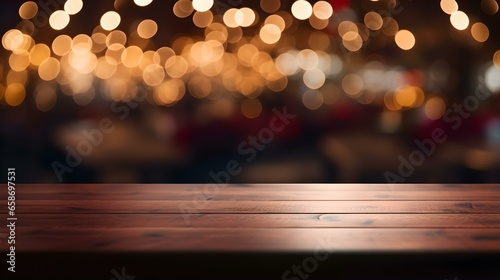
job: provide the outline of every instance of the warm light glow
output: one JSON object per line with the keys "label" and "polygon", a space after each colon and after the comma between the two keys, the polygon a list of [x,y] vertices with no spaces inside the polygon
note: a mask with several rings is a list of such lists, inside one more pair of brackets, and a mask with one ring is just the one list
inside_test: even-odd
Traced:
{"label": "warm light glow", "polygon": [[311,110],[315,110],[319,108],[323,105],[324,99],[323,95],[320,91],[314,90],[309,90],[304,93],[302,97],[302,101],[305,107]]}
{"label": "warm light glow", "polygon": [[364,88],[364,83],[362,79],[359,75],[355,74],[348,74],[343,78],[342,83],[342,88],[346,94],[347,94],[352,97],[357,97],[363,92]]}
{"label": "warm light glow", "polygon": [[288,75],[289,76],[294,74],[298,71],[299,67],[295,56],[289,53],[284,53],[279,55],[276,59],[276,66],[278,71],[284,75]]}
{"label": "warm light glow", "polygon": [[379,14],[375,12],[369,12],[365,15],[364,20],[365,26],[372,30],[379,30],[383,25],[383,20],[380,14]]}
{"label": "warm light glow", "polygon": [[500,50],[497,50],[494,54],[493,58],[493,62],[495,66],[499,71],[500,69]]}
{"label": "warm light glow", "polygon": [[106,36],[105,43],[108,48],[110,48],[112,45],[117,44],[124,46],[126,44],[127,40],[127,36],[123,31],[117,30],[115,30],[111,32]]}
{"label": "warm light glow", "polygon": [[21,51],[16,53],[12,53],[9,58],[9,65],[12,70],[17,71],[22,71],[26,69],[29,66],[30,62],[30,54],[26,51]]}
{"label": "warm light glow", "polygon": [[484,24],[480,22],[476,22],[478,23],[473,24],[471,30],[471,34],[474,39],[479,42],[485,42],[489,37],[489,31],[488,27]]}
{"label": "warm light glow", "polygon": [[446,13],[451,15],[452,14],[457,11],[458,11],[459,6],[455,0],[441,0],[440,5],[442,10]]}
{"label": "warm light glow", "polygon": [[303,81],[306,86],[311,89],[318,89],[323,86],[326,80],[325,74],[320,70],[318,69],[313,69],[305,72],[303,76]]}
{"label": "warm light glow", "polygon": [[404,50],[409,50],[413,48],[415,44],[415,38],[413,34],[410,31],[406,30],[401,30],[395,34],[395,41],[398,46],[399,47]]}
{"label": "warm light glow", "polygon": [[304,70],[312,70],[316,68],[318,66],[319,62],[319,58],[317,54],[317,53],[312,50],[308,49],[305,49],[300,51],[297,55],[297,62],[298,66]]}
{"label": "warm light glow", "polygon": [[171,79],[163,82],[155,88],[154,93],[154,97],[156,102],[161,105],[169,105],[174,103],[182,99],[185,94],[185,87],[183,82],[179,80],[175,79]]}
{"label": "warm light glow", "polygon": [[496,0],[482,0],[481,3],[481,7],[484,13],[488,14],[489,15],[494,15],[498,12],[499,8],[499,5]]}
{"label": "warm light glow", "polygon": [[241,108],[243,115],[250,119],[253,119],[258,117],[262,112],[262,106],[261,102],[257,99],[246,99],[242,104]]}
{"label": "warm light glow", "polygon": [[329,19],[333,14],[333,9],[330,3],[329,3],[325,1],[319,1],[315,3],[313,7],[313,12],[315,16],[319,19],[324,20]]}
{"label": "warm light glow", "polygon": [[72,41],[72,51],[78,54],[85,54],[91,51],[93,43],[92,39],[87,35],[85,34],[80,34],[74,37]]}
{"label": "warm light glow", "polygon": [[458,30],[464,30],[468,27],[469,23],[469,19],[467,15],[463,12],[461,11],[457,11],[453,13],[452,13],[450,17],[450,21],[454,28],[455,28]]}
{"label": "warm light glow", "polygon": [[69,53],[72,47],[72,38],[67,35],[61,35],[57,37],[53,40],[52,46],[52,50],[55,54],[59,56],[63,56]]}
{"label": "warm light glow", "polygon": [[7,50],[14,50],[18,48],[23,42],[23,35],[20,30],[15,29],[11,29],[4,34],[2,38],[2,43],[3,47]]}
{"label": "warm light glow", "polygon": [[35,2],[31,1],[26,1],[28,2],[23,3],[19,9],[19,14],[22,19],[27,19],[25,20],[31,19],[36,16],[36,15],[38,11],[38,6]]}
{"label": "warm light glow", "polygon": [[486,70],[486,72],[484,76],[484,81],[487,88],[493,93],[497,94],[500,90],[500,69],[492,65]]}
{"label": "warm light glow", "polygon": [[264,22],[266,24],[273,24],[279,27],[282,33],[285,30],[286,26],[284,19],[281,16],[277,15],[270,15],[269,18],[268,16]]}
{"label": "warm light glow", "polygon": [[79,52],[71,51],[68,56],[68,61],[71,67],[77,72],[81,74],[88,74],[92,72],[95,68],[97,64],[97,58],[95,54],[89,52],[83,53]]}
{"label": "warm light glow", "polygon": [[237,10],[235,14],[235,21],[239,26],[243,27],[247,27],[253,24],[256,18],[255,13],[252,9],[248,8],[244,8]]}
{"label": "warm light glow", "polygon": [[57,76],[60,72],[60,64],[58,60],[52,57],[50,57],[46,59],[40,64],[39,70],[38,68],[38,73],[41,79],[46,81],[50,81],[56,78]]}
{"label": "warm light glow", "polygon": [[189,66],[187,61],[181,56],[172,56],[166,61],[165,66],[166,71],[169,76],[173,78],[180,78],[185,75],[187,71]]}
{"label": "warm light glow", "polygon": [[117,66],[115,65],[110,64],[106,59],[106,57],[102,57],[98,59],[94,73],[98,78],[103,79],[108,79],[112,77],[115,73],[117,69]]}
{"label": "warm light glow", "polygon": [[424,110],[427,117],[432,120],[436,120],[442,117],[445,112],[446,108],[445,102],[440,98],[438,97],[434,97],[430,99],[429,99],[426,104]]}
{"label": "warm light glow", "polygon": [[279,0],[260,0],[260,6],[264,12],[271,14],[274,13],[278,11],[281,5],[281,1]]}
{"label": "warm light glow", "polygon": [[[315,110],[325,105],[333,105],[342,95],[343,101],[381,107],[382,117],[385,131],[394,131],[401,124],[400,119],[390,122],[389,118],[402,118],[402,111],[423,107],[419,112],[431,119],[442,117],[445,107],[441,97],[426,98],[424,91],[434,93],[455,87],[455,74],[452,69],[445,71],[411,66],[415,70],[401,70],[408,66],[396,58],[405,52],[386,52],[397,45],[402,50],[422,49],[432,38],[422,38],[417,46],[415,37],[410,30],[399,30],[398,18],[382,12],[382,5],[395,6],[395,0],[382,1],[368,0],[343,11],[333,9],[335,1],[323,0],[294,0],[290,2],[279,0],[261,0],[255,3],[241,3],[217,8],[215,0],[171,0],[171,11],[162,11],[176,16],[160,35],[159,27],[167,18],[147,18],[158,6],[140,9],[151,4],[154,0],[114,0],[113,8],[97,15],[100,22],[93,22],[93,17],[81,15],[70,18],[83,10],[84,0],[59,0],[59,7],[47,13],[46,22],[52,30],[45,32],[39,24],[43,16],[40,3],[25,0],[18,10],[21,21],[16,28],[6,31],[2,38],[2,45],[8,52],[0,66],[0,98],[5,104],[16,106],[24,101],[29,88],[29,104],[45,112],[51,110],[61,92],[74,99],[77,104],[85,105],[101,95],[107,100],[118,101],[131,100],[142,86],[149,90],[147,102],[171,107],[182,98],[187,90],[194,98],[207,98],[204,110],[217,117],[231,117],[238,108],[247,118],[255,118],[262,114],[263,104],[258,99],[261,94],[288,91],[308,109]],[[494,57],[485,67],[484,82],[491,91],[500,92],[500,50],[492,54],[497,47],[479,44],[491,41],[488,19],[476,14],[468,15],[459,10],[458,0],[440,0],[440,8],[450,16],[451,25],[458,30],[466,30],[470,27],[470,33],[452,32],[452,38]],[[485,14],[491,15],[498,12],[497,0],[481,0],[480,5]],[[129,18],[119,14],[127,10],[129,4],[141,12]],[[182,22],[188,25],[180,36],[171,32]],[[83,26],[69,26],[70,20],[84,19]],[[367,46],[367,53],[352,54]],[[219,107],[227,113],[216,112]],[[161,45],[165,41],[171,41],[169,45]],[[69,32],[55,32],[63,29]]]}
{"label": "warm light glow", "polygon": [[204,12],[210,10],[214,4],[214,0],[193,0],[192,3],[193,8],[197,11],[202,12]]}
{"label": "warm light glow", "polygon": [[176,2],[173,7],[173,11],[176,16],[180,18],[185,18],[192,14],[192,13],[194,10],[191,1],[187,0],[180,0]]}
{"label": "warm light glow", "polygon": [[151,3],[152,3],[153,0],[134,0],[134,3],[138,6],[143,7],[149,5]]}
{"label": "warm light glow", "polygon": [[343,37],[347,32],[352,31],[358,33],[358,27],[353,22],[349,21],[342,21],[338,26],[338,32],[341,37]]}
{"label": "warm light glow", "polygon": [[131,46],[127,48],[122,52],[121,56],[121,60],[124,66],[128,67],[129,68],[133,68],[138,66],[140,61],[143,54],[142,49],[136,46]]}
{"label": "warm light glow", "polygon": [[159,65],[157,64],[151,64],[145,68],[143,74],[143,81],[149,86],[153,87],[159,85],[164,80],[165,76],[165,69]]}
{"label": "warm light glow", "polygon": [[327,19],[321,19],[317,18],[314,14],[310,17],[309,18],[309,22],[311,26],[312,27],[317,30],[321,30],[326,28],[328,26],[329,22],[329,20]]}
{"label": "warm light glow", "polygon": [[417,107],[421,105],[424,98],[424,94],[422,90],[418,87],[412,86],[404,86],[395,91],[394,100],[399,106],[404,107],[410,108],[411,107]]}
{"label": "warm light glow", "polygon": [[50,49],[47,45],[43,44],[37,44],[31,49],[30,54],[30,60],[31,64],[35,66],[39,66],[43,61],[49,57],[50,57],[51,53]]}
{"label": "warm light glow", "polygon": [[237,23],[235,18],[236,14],[238,11],[238,9],[234,8],[230,8],[232,9],[229,9],[224,13],[223,18],[224,24],[231,28],[235,28],[238,27],[238,23]]}
{"label": "warm light glow", "polygon": [[[25,85],[27,84],[28,80],[28,72],[25,70],[18,72],[13,70],[9,70],[6,79],[6,84],[19,83]],[[3,95],[3,93],[0,93],[0,95]],[[0,98],[1,100],[1,96]]]}
{"label": "warm light glow", "polygon": [[82,10],[83,6],[83,1],[81,0],[68,0],[64,5],[64,10],[70,15],[74,15],[78,13]]}
{"label": "warm light glow", "polygon": [[69,24],[70,18],[69,14],[65,11],[63,10],[60,10],[53,12],[49,19],[50,26],[55,30],[61,30],[63,29]]}
{"label": "warm light glow", "polygon": [[345,48],[350,51],[353,52],[360,50],[363,44],[363,41],[360,35],[356,32],[352,31],[349,31],[343,35],[342,38],[342,43]]}
{"label": "warm light glow", "polygon": [[21,84],[17,83],[13,83],[13,84],[8,85],[6,89],[5,90],[4,98],[7,104],[11,106],[17,106],[21,104],[24,100],[26,96],[26,92],[25,87]]}
{"label": "warm light glow", "polygon": [[103,29],[109,31],[110,31],[118,27],[121,21],[121,17],[120,16],[117,12],[111,11],[107,12],[101,17],[100,23]]}
{"label": "warm light glow", "polygon": [[399,26],[396,20],[393,19],[389,17],[385,17],[387,18],[384,18],[384,23],[382,28],[382,32],[387,35],[390,36],[394,36],[399,30]]}
{"label": "warm light glow", "polygon": [[292,8],[291,10],[294,17],[300,20],[305,20],[312,16],[313,10],[313,8],[309,2],[304,0],[298,0],[293,3]]}
{"label": "warm light glow", "polygon": [[213,21],[213,15],[211,11],[201,12],[198,11],[194,13],[193,18],[193,22],[197,27],[202,28],[208,27]]}
{"label": "warm light glow", "polygon": [[158,30],[158,26],[155,21],[148,19],[147,20],[143,20],[138,26],[137,28],[137,32],[140,37],[144,39],[148,39],[152,37],[156,34]]}
{"label": "warm light glow", "polygon": [[278,42],[281,37],[281,31],[279,27],[273,24],[265,24],[261,29],[259,34],[262,41],[267,44],[274,44]]}

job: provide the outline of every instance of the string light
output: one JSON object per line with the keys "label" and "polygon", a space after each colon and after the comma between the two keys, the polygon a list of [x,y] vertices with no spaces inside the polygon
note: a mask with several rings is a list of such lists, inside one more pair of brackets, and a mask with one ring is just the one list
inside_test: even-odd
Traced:
{"label": "string light", "polygon": [[[202,30],[199,37],[177,37],[170,46],[158,46],[152,39],[162,27],[153,18],[137,21],[128,29],[119,29],[122,19],[119,6],[115,5],[116,11],[109,11],[103,14],[98,25],[91,34],[57,34],[52,41],[46,44],[38,42],[25,30],[13,29],[6,31],[2,38],[2,46],[9,51],[7,82],[0,90],[8,106],[18,106],[25,100],[28,72],[35,71],[42,85],[58,85],[63,93],[72,96],[77,104],[88,105],[99,92],[109,100],[126,101],[134,97],[139,86],[144,86],[152,92],[150,102],[165,106],[172,106],[184,98],[187,91],[194,97],[221,100],[222,96],[242,97],[240,112],[250,118],[256,118],[262,113],[262,104],[257,97],[265,91],[281,92],[299,84],[304,91],[300,96],[305,107],[312,110],[334,104],[340,92],[363,104],[379,102],[392,111],[404,110],[424,105],[425,95],[422,88],[402,82],[374,87],[363,73],[345,73],[347,69],[342,59],[332,52],[359,52],[369,44],[373,33],[379,32],[391,38],[400,49],[409,50],[415,47],[416,39],[410,30],[399,30],[397,19],[375,11],[368,11],[360,20],[341,14],[342,21],[331,24],[331,19],[338,11],[327,1],[316,1],[313,5],[307,0],[296,0],[288,11],[283,9],[281,0],[260,0],[260,7],[267,15],[248,7],[233,7],[220,14],[213,0],[177,0],[171,9],[177,18],[190,18],[193,24]],[[64,9],[53,12],[49,18],[49,26],[60,33],[69,25],[72,16],[82,11],[85,3],[81,0],[66,0]],[[450,16],[450,24],[459,31],[469,28],[469,17],[460,8],[456,0],[442,0],[439,7]],[[36,108],[45,112],[52,109],[57,100],[57,92],[41,85],[34,90]],[[476,22],[470,27],[470,36],[480,43],[486,42],[490,36],[488,27],[484,23]],[[38,5],[32,1],[28,1],[19,7],[19,17],[29,23],[38,14]],[[425,103],[426,116],[434,119],[442,109],[440,101],[434,98]],[[482,0],[481,7],[486,14],[494,14],[499,10],[495,0]],[[498,50],[493,56],[494,71],[490,69],[490,77],[500,66],[500,55]],[[135,5],[146,8],[153,0],[134,0]],[[226,97],[216,106],[233,107]],[[311,31],[303,38],[294,36],[305,30]],[[381,92],[380,101],[376,101],[373,92]],[[338,81],[338,86],[331,81]]]}

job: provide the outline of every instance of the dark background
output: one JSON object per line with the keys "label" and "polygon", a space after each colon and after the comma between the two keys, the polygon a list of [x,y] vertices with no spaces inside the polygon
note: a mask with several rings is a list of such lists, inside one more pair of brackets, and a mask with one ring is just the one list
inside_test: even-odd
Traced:
{"label": "dark background", "polygon": [[[56,161],[64,164],[67,154],[65,133],[94,129],[101,119],[110,118],[117,129],[104,136],[104,141],[70,173],[65,173],[62,182],[72,183],[79,182],[206,182],[215,180],[210,172],[225,180],[223,173],[228,162],[235,160],[242,168],[238,176],[230,176],[230,182],[386,182],[386,171],[398,174],[399,156],[408,159],[409,154],[418,148],[413,141],[427,139],[436,127],[442,127],[449,138],[407,176],[399,182],[500,182],[500,139],[499,96],[494,93],[455,131],[443,119],[431,120],[425,117],[424,106],[399,112],[402,122],[394,131],[381,130],[381,118],[386,110],[382,104],[362,104],[341,93],[335,103],[311,111],[302,104],[299,82],[292,81],[282,93],[264,92],[259,96],[264,111],[256,119],[248,119],[237,109],[223,118],[216,117],[211,107],[215,101],[193,98],[188,94],[174,106],[162,107],[143,102],[124,120],[110,108],[112,103],[99,95],[87,106],[76,105],[72,98],[59,92],[56,106],[50,112],[40,112],[34,104],[33,91],[36,78],[30,76],[26,99],[18,107],[10,107],[2,100],[0,106],[0,138],[1,168],[16,167],[17,182],[59,182],[51,165]],[[470,29],[460,32],[451,27],[448,16],[439,8],[439,1],[401,1],[402,12],[394,16],[401,29],[410,29],[417,39],[417,45],[410,51],[402,51],[393,43],[381,43],[390,39],[383,35],[372,38],[370,44],[352,56],[341,76],[361,69],[371,60],[381,61],[389,69],[403,69],[408,72],[416,71],[427,80],[431,66],[439,60],[449,66],[449,78],[441,91],[437,93],[425,88],[426,100],[433,96],[441,96],[449,108],[475,93],[480,78],[491,61],[495,51],[499,49],[499,15],[487,15],[481,11],[480,1],[458,1],[460,8],[468,14],[472,22],[481,21],[489,27],[490,37],[486,43],[478,43],[465,35]],[[153,18],[159,24],[159,32],[154,38],[151,49],[167,46],[179,35],[198,36],[204,32],[193,25],[191,18],[177,19],[172,12],[173,1],[155,1],[149,6],[139,9],[131,1],[123,0],[118,9],[122,17],[120,29],[126,32],[129,24],[142,18]],[[290,113],[297,115],[283,131],[275,134],[273,140],[249,162],[237,149],[240,144],[269,125],[274,109],[282,110],[285,106]],[[72,37],[80,33],[91,34],[104,11],[113,10],[113,1],[85,1],[83,11],[73,17],[64,32]],[[2,1],[0,5],[0,32],[4,33],[19,24],[18,8],[25,1]],[[384,1],[375,2],[359,0],[350,2],[360,21],[367,11],[385,9]],[[39,29],[35,41],[49,43],[60,33],[46,26]],[[0,60],[3,66],[2,81],[4,86],[10,52],[2,50]],[[302,21],[296,34],[297,38],[314,31]],[[258,1],[245,1],[239,6],[249,6],[260,12]],[[290,10],[290,2],[282,1],[282,10]],[[231,7],[227,1],[219,0],[220,7]],[[330,34],[332,40],[338,40],[338,35]],[[332,83],[339,85],[341,81],[333,79]],[[331,51],[341,56],[339,49]]]}

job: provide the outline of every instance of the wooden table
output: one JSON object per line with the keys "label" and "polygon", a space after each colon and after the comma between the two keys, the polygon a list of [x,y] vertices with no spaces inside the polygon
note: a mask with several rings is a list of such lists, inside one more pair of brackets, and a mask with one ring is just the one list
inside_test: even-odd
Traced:
{"label": "wooden table", "polygon": [[[327,261],[316,260],[317,268],[310,274],[314,279],[338,277],[345,279],[360,279],[356,276],[386,279],[420,279],[425,275],[432,279],[453,279],[456,275],[461,279],[500,279],[500,236],[500,185],[433,185],[333,184],[272,184],[219,186],[215,185],[143,185],[139,184],[99,185],[37,185],[17,185],[17,210],[16,245],[20,275],[42,275],[52,273],[51,277],[72,275],[77,270],[88,279],[112,279],[111,270],[125,267],[139,279],[164,279],[159,275],[179,277],[183,279],[215,279],[211,276],[245,279],[294,279],[292,274],[284,278],[283,273],[294,264],[299,265],[320,251],[329,256]],[[6,251],[6,245],[1,243],[2,253]],[[7,212],[3,206],[2,216]],[[165,268],[165,262],[172,265]]]}

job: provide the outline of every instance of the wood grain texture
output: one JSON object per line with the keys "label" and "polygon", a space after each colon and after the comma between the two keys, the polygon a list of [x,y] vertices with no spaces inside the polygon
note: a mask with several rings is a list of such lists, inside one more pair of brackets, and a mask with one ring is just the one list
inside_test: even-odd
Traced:
{"label": "wood grain texture", "polygon": [[[87,213],[115,213],[119,214],[146,213],[182,214],[189,213],[195,214],[202,213],[237,213],[241,214],[254,213],[266,214],[293,213],[316,213],[320,214],[329,213],[418,213],[422,214],[457,213],[484,213],[494,214],[499,212],[500,206],[500,201],[169,201],[146,200],[138,201],[109,200],[105,201],[95,200],[21,200],[17,202],[16,213],[43,213],[47,214],[54,213],[68,214]],[[0,201],[5,205],[7,201]],[[7,213],[5,208],[2,213]]]}
{"label": "wood grain texture", "polygon": [[[16,188],[16,212],[18,219],[16,226],[16,247],[19,252],[222,252],[288,252],[311,251],[321,246],[333,252],[489,252],[500,253],[500,185],[409,184],[392,186],[381,184],[268,184],[231,185],[220,188],[213,185],[207,188],[205,184],[169,185],[165,184],[43,185],[20,184]],[[2,208],[0,218],[5,219],[6,209]],[[0,233],[7,232],[5,226]]]}
{"label": "wood grain texture", "polygon": [[36,185],[24,184],[17,187],[17,198],[21,200],[77,200],[81,199],[90,200],[222,200],[267,201],[296,200],[300,201],[309,200],[356,200],[361,201],[367,200],[434,201],[477,200],[500,200],[500,185],[447,185],[407,184],[403,185],[373,184],[364,185],[356,184],[309,184],[299,185],[267,184],[231,185],[223,187],[213,184],[183,184],[167,185],[162,184],[144,185],[115,185],[111,184],[99,185]]}
{"label": "wood grain texture", "polygon": [[324,214],[223,214],[194,214],[189,217],[189,224],[181,215],[175,214],[75,214],[70,215],[64,214],[21,214],[17,216],[21,222],[18,227],[39,228],[92,229],[145,227],[144,228],[186,227],[193,228],[500,228],[500,214],[469,214],[465,215],[449,214]]}
{"label": "wood grain texture", "polygon": [[238,251],[257,252],[274,252],[311,251],[320,248],[333,252],[350,251],[425,251],[430,252],[443,251],[472,252],[479,251],[488,252],[500,250],[500,229],[338,229],[311,228],[301,229],[268,229],[200,228],[154,228],[86,229],[37,229],[19,228],[17,235],[18,244],[17,249],[21,252],[63,252],[67,251],[76,252],[103,252],[107,251],[124,252],[135,252],[139,251],[158,252],[182,251],[191,252],[211,251],[224,252]]}

